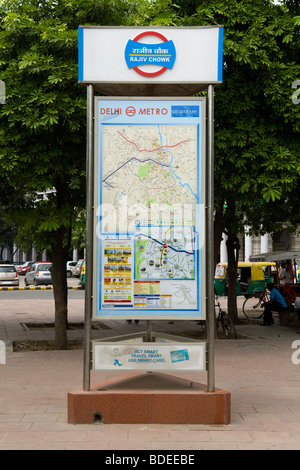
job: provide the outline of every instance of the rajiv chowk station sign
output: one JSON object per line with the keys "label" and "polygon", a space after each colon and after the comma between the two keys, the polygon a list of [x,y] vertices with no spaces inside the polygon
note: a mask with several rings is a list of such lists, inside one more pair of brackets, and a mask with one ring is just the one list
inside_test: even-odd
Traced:
{"label": "rajiv chowk station sign", "polygon": [[138,320],[147,322],[147,336],[139,343],[137,339],[95,341],[91,349],[93,354],[92,362],[94,370],[139,370],[144,371],[207,370],[207,350],[205,342],[183,340],[178,342],[150,334],[148,326],[153,320],[206,320],[207,306],[207,251],[209,241],[207,235],[207,156],[208,152],[207,135],[208,122],[213,122],[205,98],[192,96],[212,85],[222,84],[223,54],[223,27],[161,28],[120,28],[81,26],[79,30],[78,82],[93,87],[93,123],[92,127],[93,189],[92,270],[89,275],[92,279],[92,300],[91,317],[95,320]]}
{"label": "rajiv chowk station sign", "polygon": [[108,95],[114,96],[120,93],[124,96],[138,96],[137,91],[147,96],[150,90],[145,88],[145,84],[152,85],[151,94],[162,96],[190,96],[202,89],[207,88],[207,84],[218,84],[222,83],[223,57],[223,27],[214,27],[190,28],[125,28],[79,27],[79,70],[78,77],[79,83],[101,83],[101,90]]}

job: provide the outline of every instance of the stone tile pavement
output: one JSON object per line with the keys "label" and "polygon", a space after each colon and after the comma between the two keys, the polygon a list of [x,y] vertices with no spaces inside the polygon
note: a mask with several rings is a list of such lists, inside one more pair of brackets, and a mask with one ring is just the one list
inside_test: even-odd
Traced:
{"label": "stone tile pavement", "polygon": [[[20,302],[0,297],[0,339],[7,344],[5,364],[0,364],[0,450],[73,450],[134,451],[143,450],[152,451],[246,450],[300,450],[300,336],[295,329],[276,324],[271,327],[261,327],[257,325],[236,325],[240,340],[215,340],[215,386],[231,392],[231,422],[227,425],[173,425],[143,424],[137,425],[115,424],[72,425],[67,423],[67,392],[83,387],[83,349],[77,349],[64,351],[32,350],[20,347],[18,351],[13,351],[11,342],[16,340],[24,342],[53,339],[53,329],[46,325],[54,322],[54,309],[53,300],[25,301]],[[92,330],[93,337],[113,336],[146,329],[142,323],[129,325],[120,321],[106,321],[96,330]],[[176,334],[195,334],[199,326],[194,322],[154,322],[153,329]],[[84,299],[69,300],[69,316],[71,323],[83,322],[84,310]],[[186,372],[177,375],[206,384],[206,372]],[[91,384],[116,375],[114,371],[104,373],[91,371]],[[69,330],[69,339],[82,339],[82,329]],[[40,327],[32,327],[33,323]]]}

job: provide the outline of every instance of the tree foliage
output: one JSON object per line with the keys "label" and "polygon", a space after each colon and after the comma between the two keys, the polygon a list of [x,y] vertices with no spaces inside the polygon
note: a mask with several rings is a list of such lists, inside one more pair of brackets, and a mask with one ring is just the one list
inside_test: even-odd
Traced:
{"label": "tree foliage", "polygon": [[[215,189],[216,223],[229,234],[232,248],[236,245],[236,238],[246,221],[258,231],[274,230],[299,202],[295,194],[299,186],[299,109],[292,101],[292,82],[300,80],[299,57],[299,13],[296,1],[288,0],[276,5],[270,0],[154,0],[150,1],[116,0],[57,0],[53,2],[32,0],[4,0],[0,7],[0,78],[5,81],[7,93],[6,104],[0,107],[0,163],[1,173],[12,193],[10,200],[14,202],[15,195],[26,194],[27,198],[11,216],[23,229],[25,240],[29,231],[40,248],[51,247],[54,264],[57,256],[62,260],[57,270],[62,271],[70,236],[70,229],[85,205],[85,89],[77,84],[77,29],[79,24],[138,26],[158,25],[165,26],[189,26],[224,25],[224,71],[223,84],[215,88]],[[37,204],[34,197],[35,192],[54,188],[50,199]],[[274,218],[268,217],[272,209]],[[67,309],[60,315],[63,319]],[[64,283],[60,274],[59,282]]]}
{"label": "tree foliage", "polygon": [[[71,239],[72,226],[80,220],[79,215],[85,207],[86,123],[86,92],[84,87],[78,84],[77,72],[78,40],[78,24],[122,24],[123,19],[128,20],[127,14],[135,7],[134,3],[121,0],[113,2],[105,1],[73,1],[57,0],[53,2],[30,0],[19,1],[7,0],[0,5],[0,75],[6,86],[6,103],[0,107],[0,171],[7,184],[0,199],[4,198],[6,190],[11,192],[9,218],[19,226],[18,240],[24,248],[30,239],[38,251],[48,248],[53,262],[52,273],[56,318],[56,346],[60,349],[66,347],[67,341],[66,329],[67,319],[67,286],[65,270]],[[50,190],[49,196],[43,201],[36,201],[36,192]],[[21,206],[17,202],[17,195],[26,194]]]}
{"label": "tree foliage", "polygon": [[236,2],[223,0],[182,1],[173,1],[173,7],[183,18],[182,24],[186,26],[201,26],[218,24],[224,26],[224,68],[223,84],[215,88],[215,183],[216,229],[215,252],[219,249],[222,231],[228,234],[229,261],[230,297],[230,308],[232,315],[236,317],[235,285],[237,260],[239,249],[238,234],[242,233],[246,224],[252,226],[256,233],[275,232],[281,227],[283,222],[299,222],[298,209],[299,205],[296,196],[299,185],[300,166],[299,157],[299,144],[300,106],[295,106],[292,100],[292,83],[300,78],[299,53],[299,21],[294,16],[298,13],[295,2],[289,1],[276,4],[272,1],[242,0]]}
{"label": "tree foliage", "polygon": [[243,202],[251,204],[252,196],[262,198],[267,202],[279,199],[295,185],[299,176],[299,109],[291,102],[292,82],[300,77],[300,67],[297,59],[299,51],[299,33],[288,10],[270,1],[263,2],[245,0],[236,2],[216,1],[202,1],[191,16],[185,22],[190,25],[224,24],[224,71],[223,84],[216,89],[215,100],[216,129],[215,133],[216,151],[216,201],[222,203],[224,198],[231,192]]}

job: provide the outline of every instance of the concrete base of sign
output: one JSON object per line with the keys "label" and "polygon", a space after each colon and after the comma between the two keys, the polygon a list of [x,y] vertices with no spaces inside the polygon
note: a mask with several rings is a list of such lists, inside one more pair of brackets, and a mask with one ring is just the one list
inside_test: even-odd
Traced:
{"label": "concrete base of sign", "polygon": [[106,424],[116,423],[121,424],[149,424],[153,423],[168,424],[230,424],[231,396],[229,392],[217,389],[213,392],[206,392],[206,385],[162,373],[134,372],[120,377],[104,381],[93,386],[90,391],[76,390],[68,393],[68,423],[73,424],[89,424],[102,422]]}

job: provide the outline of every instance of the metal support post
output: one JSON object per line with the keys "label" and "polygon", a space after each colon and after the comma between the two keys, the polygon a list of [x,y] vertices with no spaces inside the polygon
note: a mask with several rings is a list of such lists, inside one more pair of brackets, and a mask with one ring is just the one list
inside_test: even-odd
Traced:
{"label": "metal support post", "polygon": [[147,342],[151,342],[153,341],[152,336],[152,321],[148,320],[147,321],[147,331],[146,340]]}
{"label": "metal support post", "polygon": [[86,262],[85,303],[84,343],[84,352],[83,391],[90,391],[91,348],[91,329],[92,307],[93,269],[93,217],[94,213],[93,208],[93,181],[94,177],[93,166],[93,145],[94,127],[93,123],[94,105],[94,90],[93,85],[88,85],[87,90],[87,124],[86,161]]}
{"label": "metal support post", "polygon": [[215,392],[214,350],[215,318],[214,287],[214,222],[213,218],[214,210],[214,86],[208,85],[207,104],[207,186],[207,257],[206,261],[207,265],[207,316],[208,332],[207,336],[208,346],[208,392]]}

